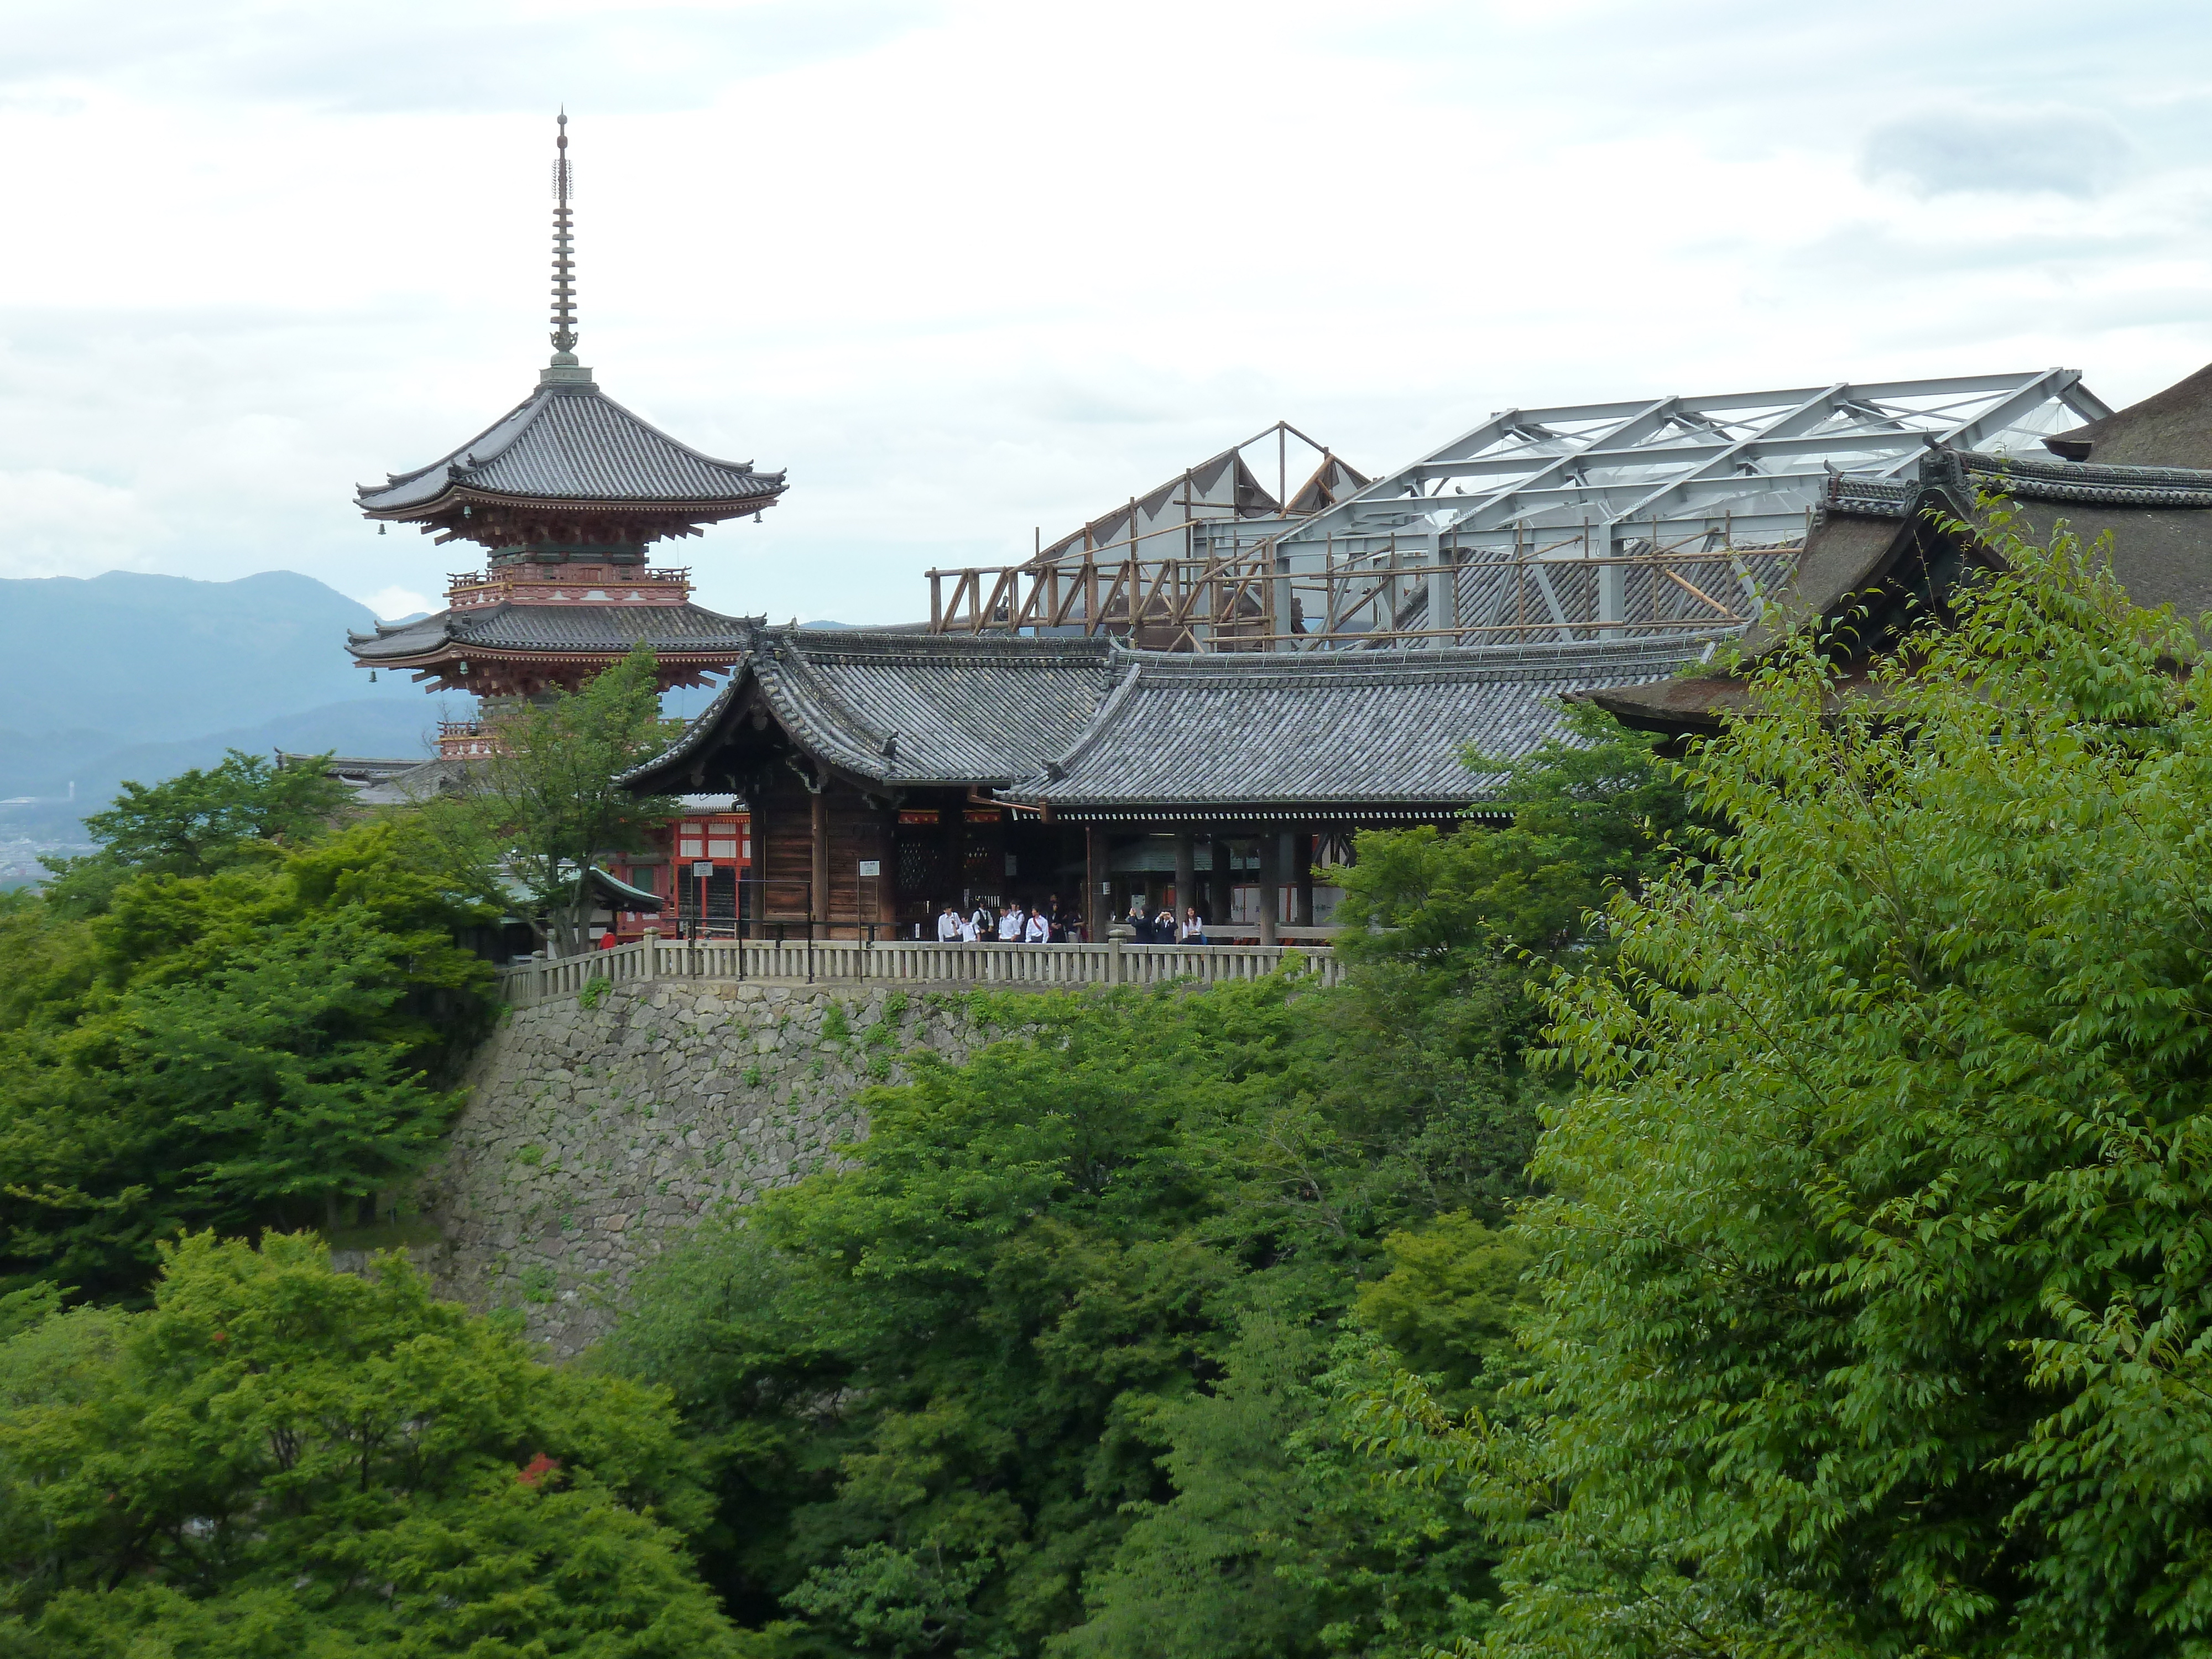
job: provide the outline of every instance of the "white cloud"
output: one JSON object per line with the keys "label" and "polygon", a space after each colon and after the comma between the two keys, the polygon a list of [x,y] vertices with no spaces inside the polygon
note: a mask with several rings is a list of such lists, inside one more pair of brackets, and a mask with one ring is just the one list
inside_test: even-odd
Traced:
{"label": "white cloud", "polygon": [[380,620],[390,621],[443,609],[442,599],[434,599],[431,596],[398,586],[388,586],[362,597],[362,600]]}

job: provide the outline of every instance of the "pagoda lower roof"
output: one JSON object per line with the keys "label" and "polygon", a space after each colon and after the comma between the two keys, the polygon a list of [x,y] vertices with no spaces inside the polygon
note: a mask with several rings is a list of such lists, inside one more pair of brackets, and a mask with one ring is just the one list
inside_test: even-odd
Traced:
{"label": "pagoda lower roof", "polygon": [[642,642],[663,657],[735,659],[746,650],[750,623],[689,604],[627,606],[570,604],[538,605],[503,603],[459,611],[450,610],[405,623],[380,624],[373,633],[349,635],[348,649],[360,664],[403,665],[434,661],[456,654],[625,654]]}
{"label": "pagoda lower roof", "polygon": [[557,503],[580,508],[699,510],[720,517],[752,510],[778,496],[785,488],[785,474],[757,471],[750,463],[719,460],[678,441],[600,392],[595,383],[586,379],[550,381],[491,427],[424,468],[391,476],[386,484],[357,486],[357,503],[369,517],[416,520],[466,499]]}

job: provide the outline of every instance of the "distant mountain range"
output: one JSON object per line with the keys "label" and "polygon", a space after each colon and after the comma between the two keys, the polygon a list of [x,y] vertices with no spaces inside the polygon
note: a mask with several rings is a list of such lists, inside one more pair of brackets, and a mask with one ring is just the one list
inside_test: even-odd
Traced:
{"label": "distant mountain range", "polygon": [[[219,759],[227,747],[397,757],[428,753],[441,702],[404,676],[385,674],[373,685],[344,652],[346,632],[371,627],[369,609],[306,575],[274,571],[223,583],[116,571],[99,577],[0,580],[0,799],[36,797],[31,803],[0,805],[0,839],[76,840],[79,815],[106,805],[125,779],[150,782]],[[456,715],[469,700],[447,699]]]}

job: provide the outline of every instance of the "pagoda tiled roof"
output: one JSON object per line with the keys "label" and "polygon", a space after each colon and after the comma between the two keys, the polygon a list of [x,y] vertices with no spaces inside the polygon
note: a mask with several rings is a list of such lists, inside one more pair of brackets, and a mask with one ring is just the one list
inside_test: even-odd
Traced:
{"label": "pagoda tiled roof", "polygon": [[501,653],[627,653],[642,641],[660,653],[708,653],[736,659],[748,648],[752,624],[691,605],[623,607],[581,604],[534,605],[506,603],[465,610],[443,611],[410,623],[379,625],[373,633],[350,635],[348,648],[359,662],[373,664],[425,659],[452,650],[477,648]]}
{"label": "pagoda tiled roof", "polygon": [[357,503],[372,516],[417,517],[451,495],[469,494],[524,500],[646,507],[702,503],[731,507],[775,497],[785,489],[785,473],[757,471],[750,463],[718,460],[676,441],[585,381],[545,384],[499,422],[426,467],[392,477],[386,484],[358,486]]}

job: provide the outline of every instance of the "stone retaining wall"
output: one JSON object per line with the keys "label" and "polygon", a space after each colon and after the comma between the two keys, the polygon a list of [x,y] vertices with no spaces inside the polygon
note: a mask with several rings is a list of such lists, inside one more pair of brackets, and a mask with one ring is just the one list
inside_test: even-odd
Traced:
{"label": "stone retaining wall", "polygon": [[610,985],[594,1006],[572,996],[514,1012],[476,1055],[467,1078],[471,1095],[442,1158],[418,1185],[416,1205],[440,1228],[443,1244],[417,1252],[445,1294],[478,1310],[520,1309],[532,1335],[566,1358],[604,1333],[635,1267],[718,1200],[747,1201],[834,1161],[836,1147],[866,1133],[855,1097],[872,1083],[903,1079],[902,1054],[927,1048],[957,1063],[979,1036],[965,999],[875,986],[833,988],[678,981],[632,988]]}

